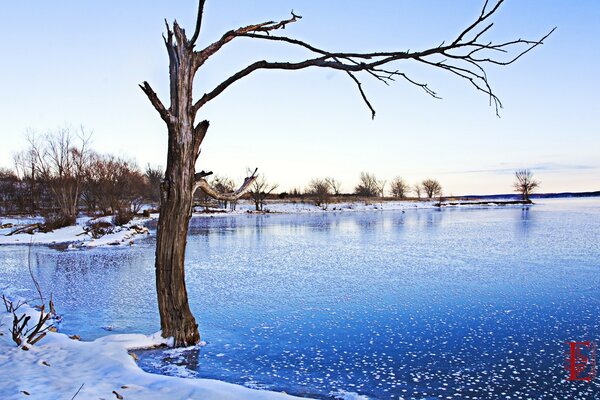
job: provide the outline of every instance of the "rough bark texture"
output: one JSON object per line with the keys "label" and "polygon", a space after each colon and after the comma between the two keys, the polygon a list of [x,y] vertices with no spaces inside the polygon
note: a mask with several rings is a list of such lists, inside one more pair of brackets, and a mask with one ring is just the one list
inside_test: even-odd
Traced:
{"label": "rough bark texture", "polygon": [[208,128],[208,122],[204,121],[194,128],[195,113],[191,106],[193,71],[193,50],[188,48],[184,31],[175,25],[173,30],[177,41],[173,42],[172,32],[165,41],[170,59],[170,79],[171,105],[169,110],[160,114],[168,125],[168,155],[165,179],[161,186],[161,210],[158,222],[156,256],[155,264],[157,293],[162,332],[164,337],[173,337],[176,346],[186,346],[198,343],[200,339],[197,323],[190,309],[185,281],[184,261],[189,221],[191,217],[194,185],[195,185],[195,165],[200,144]]}
{"label": "rough bark texture", "polygon": [[254,180],[256,172],[245,180],[241,188],[232,193],[220,194],[210,187],[204,177],[212,173],[196,172],[195,165],[200,153],[200,146],[209,127],[209,122],[205,120],[194,126],[197,110],[192,104],[192,89],[194,76],[199,66],[200,60],[194,50],[193,41],[188,41],[184,32],[175,21],[172,31],[167,24],[167,36],[164,40],[169,56],[170,88],[170,107],[167,109],[147,82],[140,86],[168,126],[168,146],[167,165],[160,192],[160,211],[157,230],[157,240],[155,264],[157,295],[163,337],[174,337],[174,346],[187,346],[197,344],[200,340],[198,326],[189,306],[185,278],[184,261],[189,221],[191,217],[194,192],[200,187],[212,197],[233,200],[243,195]]}

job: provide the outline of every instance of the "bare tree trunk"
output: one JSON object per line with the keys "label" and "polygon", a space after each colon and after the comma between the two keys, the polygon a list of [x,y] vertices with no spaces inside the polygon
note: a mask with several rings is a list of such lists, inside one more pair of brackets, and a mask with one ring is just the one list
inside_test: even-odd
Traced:
{"label": "bare tree trunk", "polygon": [[192,144],[175,140],[186,136],[191,137],[190,133],[171,128],[169,132],[169,154],[166,173],[166,178],[161,188],[161,211],[159,216],[155,265],[156,271],[156,282],[159,312],[161,319],[161,329],[164,337],[174,337],[176,346],[186,346],[196,344],[200,339],[199,333],[195,319],[189,307],[185,282],[184,261],[188,228],[191,212],[193,193],[195,156],[192,152]]}
{"label": "bare tree trunk", "polygon": [[173,337],[176,346],[186,346],[198,343],[200,339],[198,328],[194,317],[190,309],[185,281],[184,262],[189,221],[191,217],[193,194],[195,187],[195,165],[200,144],[208,128],[208,122],[204,121],[194,128],[195,113],[191,104],[193,72],[193,51],[187,44],[184,32],[175,24],[174,29],[176,44],[172,39],[173,34],[169,29],[169,36],[166,42],[170,60],[170,77],[171,107],[163,116],[168,127],[168,152],[165,179],[161,186],[161,200],[157,234],[157,241],[155,265],[156,273],[157,298],[161,322],[162,336]]}

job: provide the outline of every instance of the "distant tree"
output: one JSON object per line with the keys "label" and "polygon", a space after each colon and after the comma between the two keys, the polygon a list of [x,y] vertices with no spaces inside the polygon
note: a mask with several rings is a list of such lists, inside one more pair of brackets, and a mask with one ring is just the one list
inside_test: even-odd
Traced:
{"label": "distant tree", "polygon": [[15,154],[13,158],[15,167],[15,172],[20,182],[20,194],[23,202],[21,212],[28,212],[33,215],[40,206],[41,192],[40,194],[41,188],[36,179],[37,161],[35,155],[30,147],[29,149]]}
{"label": "distant tree", "polygon": [[391,183],[390,192],[393,197],[401,199],[405,198],[409,190],[409,186],[404,179],[398,176],[393,179]]}
{"label": "distant tree", "polygon": [[271,194],[278,186],[277,184],[273,184],[268,182],[264,174],[259,174],[253,181],[250,187],[250,191],[251,197],[255,203],[255,207],[256,211],[263,211],[265,201],[269,194]]}
{"label": "distant tree", "polygon": [[513,185],[515,191],[521,194],[523,200],[527,202],[531,202],[530,195],[541,183],[533,178],[533,174],[530,170],[526,169],[515,170],[515,181]]}
{"label": "distant tree", "polygon": [[164,176],[164,168],[160,166],[152,166],[148,163],[145,170],[145,175],[148,185],[148,192],[146,195],[149,200],[156,203],[160,203],[160,186]]}
{"label": "distant tree", "polygon": [[412,190],[415,194],[418,199],[420,199],[422,194],[422,187],[420,183],[417,183],[413,185]]}
{"label": "distant tree", "polygon": [[44,135],[40,138],[30,134],[29,141],[30,148],[28,152],[34,160],[35,172],[36,179],[42,183],[49,191],[51,195],[53,210],[47,215],[47,219],[52,219],[54,227],[58,227],[75,223],[78,211],[79,202],[84,183],[85,173],[90,154],[88,147],[90,136],[82,127],[76,135],[72,133],[70,129],[64,128]]}
{"label": "distant tree", "polygon": [[369,197],[374,197],[383,196],[383,192],[385,187],[386,182],[382,180],[378,180],[374,174],[365,172],[361,172],[359,180],[359,184],[355,188],[355,194],[360,196]]}
{"label": "distant tree", "polygon": [[323,209],[327,209],[331,194],[331,187],[326,179],[313,179],[308,186],[305,193],[313,197],[316,206],[322,207]]}
{"label": "distant tree", "polygon": [[327,177],[329,178],[325,178],[325,181],[329,186],[333,194],[336,196],[340,195],[341,187],[341,182],[332,177]]}
{"label": "distant tree", "polygon": [[10,169],[0,168],[0,215],[7,214],[13,214],[19,211],[22,207],[19,194],[20,194],[20,180],[14,172]]}
{"label": "distant tree", "polygon": [[442,188],[440,183],[436,180],[432,179],[425,179],[421,184],[425,193],[427,197],[427,198],[431,199],[436,196],[440,196],[442,192]]}

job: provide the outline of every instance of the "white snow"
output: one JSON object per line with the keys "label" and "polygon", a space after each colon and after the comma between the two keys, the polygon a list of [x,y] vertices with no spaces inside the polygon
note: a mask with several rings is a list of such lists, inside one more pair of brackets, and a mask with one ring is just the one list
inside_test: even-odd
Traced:
{"label": "white snow", "polygon": [[[54,244],[69,243],[69,248],[92,247],[115,245],[133,245],[135,240],[146,236],[146,234],[141,234],[130,228],[134,225],[141,225],[150,220],[158,218],[158,214],[151,214],[149,218],[136,218],[123,227],[117,227],[114,232],[97,239],[93,238],[84,232],[83,226],[92,219],[88,217],[78,218],[77,225],[60,229],[47,233],[6,235],[19,226],[42,221],[42,217],[26,218],[1,218],[0,223],[13,223],[14,227],[0,229],[0,245],[7,244]],[[377,211],[393,211],[436,208],[437,201],[391,201],[387,200],[377,201],[351,201],[329,204],[326,208],[315,205],[311,202],[297,202],[285,200],[270,200],[265,204],[263,213],[278,214],[301,214],[334,213]],[[243,200],[238,202],[236,210],[219,210],[211,209],[213,212],[204,212],[204,207],[196,207],[193,217],[207,217],[245,215],[257,213],[253,201]],[[96,221],[104,220],[109,221],[111,217],[96,218]],[[495,205],[486,206],[479,205],[479,207],[500,207]]]}
{"label": "white snow", "polygon": [[[0,371],[0,398],[4,400],[19,399],[71,399],[82,387],[75,399],[116,399],[118,394],[127,400],[144,399],[167,399],[174,400],[193,399],[216,400],[241,399],[274,400],[296,398],[286,394],[252,389],[215,380],[171,377],[146,373],[139,368],[128,351],[138,348],[145,348],[159,345],[168,342],[158,334],[150,336],[138,334],[110,335],[91,342],[80,342],[60,333],[51,332],[27,351],[18,348],[12,340],[9,328],[12,324],[12,315],[7,313],[2,305],[0,316]],[[16,313],[26,313],[36,320],[38,312],[25,304]]]}
{"label": "white snow", "polygon": [[[39,218],[25,218],[21,219],[9,218],[2,218],[2,223],[11,223],[15,226],[8,228],[0,229],[0,245],[7,244],[51,244],[70,243],[69,248],[88,247],[94,247],[112,245],[132,245],[134,240],[144,237],[147,234],[140,234],[132,228],[135,225],[141,225],[150,219],[136,219],[121,227],[116,227],[114,232],[101,237],[96,240],[84,231],[84,225],[92,219],[88,217],[78,218],[76,225],[57,229],[51,232],[45,233],[38,232],[34,234],[23,233],[9,236],[6,235],[19,226],[23,226],[28,224],[42,222],[42,217]],[[110,221],[110,217],[95,218],[95,221]]]}
{"label": "white snow", "polygon": [[[314,205],[312,202],[292,202],[284,200],[270,200],[265,203],[264,208],[264,212],[273,213],[286,213],[291,214],[345,212],[407,210],[421,208],[434,208],[437,201],[371,201],[367,202],[363,201],[353,201],[334,203],[329,204],[326,208]],[[235,211],[226,210],[226,212],[212,213],[203,213],[203,207],[196,207],[194,216],[236,215],[256,212],[254,203],[247,200],[243,200],[238,203]]]}

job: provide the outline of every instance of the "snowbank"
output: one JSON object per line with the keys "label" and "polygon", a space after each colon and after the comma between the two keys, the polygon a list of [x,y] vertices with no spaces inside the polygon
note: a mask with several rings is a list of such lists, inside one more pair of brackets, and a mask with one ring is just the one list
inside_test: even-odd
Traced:
{"label": "snowbank", "polygon": [[[114,232],[98,238],[94,238],[84,230],[85,225],[93,219],[88,217],[78,218],[76,225],[62,228],[46,233],[37,232],[33,234],[24,233],[6,236],[17,227],[33,223],[38,223],[43,222],[41,218],[16,219],[14,218],[3,218],[1,223],[5,224],[9,223],[15,226],[0,229],[0,245],[7,244],[54,244],[69,243],[69,248],[90,247],[94,247],[112,245],[132,245],[134,240],[147,236],[149,233],[146,228],[140,229],[142,225],[150,219],[134,219],[130,223],[123,226],[115,227]],[[97,218],[93,221],[107,220],[111,217]]]}
{"label": "snowbank", "polygon": [[[190,399],[217,400],[240,399],[275,400],[296,398],[285,394],[251,389],[241,386],[213,380],[201,379],[189,379],[150,374],[143,371],[138,367],[128,351],[138,348],[145,348],[159,345],[167,342],[158,334],[148,336],[139,334],[111,335],[89,342],[80,342],[60,333],[52,332],[27,351],[18,348],[12,340],[9,328],[12,324],[12,315],[7,313],[2,305],[0,316],[0,371],[0,398],[4,400],[15,399],[71,399],[82,387],[75,399],[161,399],[177,400]],[[37,320],[37,311],[25,304],[16,312],[31,315],[33,320]]]}

